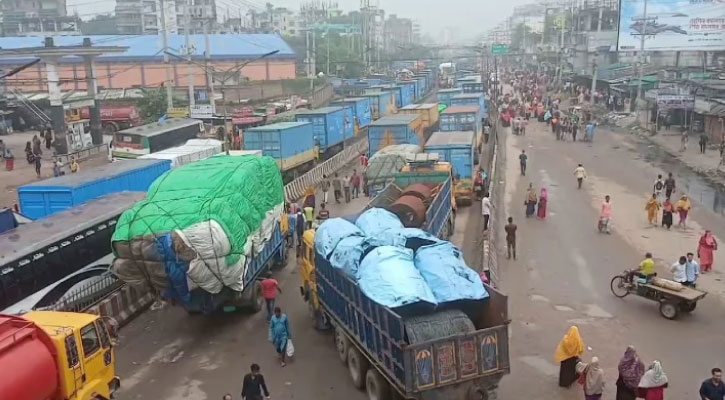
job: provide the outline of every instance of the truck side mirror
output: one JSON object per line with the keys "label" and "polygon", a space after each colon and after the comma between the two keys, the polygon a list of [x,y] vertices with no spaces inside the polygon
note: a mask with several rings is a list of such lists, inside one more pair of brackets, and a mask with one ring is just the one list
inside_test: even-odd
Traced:
{"label": "truck side mirror", "polygon": [[118,321],[111,317],[107,316],[101,316],[101,320],[109,335],[111,339],[111,345],[116,346],[118,342],[118,328],[119,326]]}

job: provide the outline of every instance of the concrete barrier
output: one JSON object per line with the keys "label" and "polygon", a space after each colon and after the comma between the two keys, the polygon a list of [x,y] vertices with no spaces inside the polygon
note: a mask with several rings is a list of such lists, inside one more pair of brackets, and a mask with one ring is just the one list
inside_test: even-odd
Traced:
{"label": "concrete barrier", "polygon": [[139,313],[143,311],[151,305],[154,301],[153,295],[149,292],[143,292],[135,289],[128,285],[126,285],[85,311],[86,312],[110,318],[120,327],[124,325],[134,318]]}

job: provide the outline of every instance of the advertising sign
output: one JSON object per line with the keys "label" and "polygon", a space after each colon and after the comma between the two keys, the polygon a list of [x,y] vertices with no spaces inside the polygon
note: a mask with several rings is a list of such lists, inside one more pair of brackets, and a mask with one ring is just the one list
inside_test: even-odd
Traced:
{"label": "advertising sign", "polygon": [[704,51],[725,50],[725,0],[621,0],[618,43],[618,51],[639,51],[642,34],[645,35],[644,51],[676,51],[695,50]]}
{"label": "advertising sign", "polygon": [[213,118],[212,105],[208,104],[201,104],[195,105],[190,106],[190,114],[191,118],[198,119],[208,119]]}

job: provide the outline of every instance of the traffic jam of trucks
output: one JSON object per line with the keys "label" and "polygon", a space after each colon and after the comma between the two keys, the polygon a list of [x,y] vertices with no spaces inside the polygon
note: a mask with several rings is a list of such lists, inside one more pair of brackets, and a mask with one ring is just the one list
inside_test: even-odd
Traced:
{"label": "traffic jam of trucks", "polygon": [[[438,103],[430,103],[441,80],[437,71],[422,69],[393,81],[376,78],[344,81],[340,93],[327,107],[293,111],[244,130],[242,151],[230,151],[221,140],[199,138],[204,130],[198,119],[173,118],[137,127],[138,111],[130,107],[102,113],[116,143],[113,156],[120,159],[100,167],[19,187],[20,210],[32,220],[0,235],[0,250],[14,257],[0,259],[0,304],[7,314],[0,314],[0,400],[109,399],[122,384],[115,371],[116,320],[83,312],[102,299],[94,299],[68,310],[48,304],[18,303],[54,282],[82,271],[107,256],[110,272],[118,282],[196,315],[240,311],[259,312],[264,306],[262,278],[289,265],[293,223],[287,216],[287,204],[305,199],[290,198],[285,186],[319,169],[348,147],[365,140],[369,162],[363,172],[370,200],[362,210],[314,224],[302,234],[297,261],[301,295],[314,317],[310,329],[331,330],[339,359],[347,367],[353,386],[365,391],[370,400],[384,400],[393,395],[408,399],[492,399],[503,375],[509,372],[507,299],[464,261],[463,252],[451,242],[459,207],[472,203],[485,107],[484,84],[445,78],[461,86],[437,92]],[[91,245],[97,252],[82,251]]]}

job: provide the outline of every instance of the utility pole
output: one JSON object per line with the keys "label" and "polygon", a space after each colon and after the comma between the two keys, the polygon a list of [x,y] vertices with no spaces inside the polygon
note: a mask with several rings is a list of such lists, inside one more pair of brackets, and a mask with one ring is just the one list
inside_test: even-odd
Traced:
{"label": "utility pole", "polygon": [[[595,103],[595,98],[594,94],[596,90],[598,75],[598,67],[597,58],[598,52],[595,48],[595,52],[593,62],[593,72],[590,101],[590,105]],[[598,33],[597,37],[598,39],[601,32],[601,30],[603,13],[603,9],[600,5],[598,14],[597,33]]]}
{"label": "utility pole", "polygon": [[140,33],[142,36],[145,32],[145,13],[144,0],[139,0],[140,6],[140,16],[141,26]]}
{"label": "utility pole", "polygon": [[171,73],[169,62],[169,57],[167,53],[168,49],[168,36],[166,20],[166,12],[165,7],[164,0],[159,0],[160,8],[161,23],[162,37],[162,44],[164,51],[165,77],[165,84],[167,100],[167,105],[168,109],[173,109],[173,93]]}
{"label": "utility pole", "polygon": [[186,0],[185,3],[185,43],[187,55],[188,91],[189,102],[190,112],[191,114],[191,107],[195,106],[194,75],[194,68],[191,62],[192,56],[192,49],[190,40],[191,19],[190,14],[191,0]]}
{"label": "utility pole", "polygon": [[638,84],[637,91],[637,102],[642,101],[644,97],[642,90],[642,82],[644,74],[644,64],[645,58],[644,56],[645,40],[647,25],[647,0],[644,0],[644,7],[642,23],[642,28],[640,42],[640,49],[638,57],[640,63]]}
{"label": "utility pole", "polygon": [[313,61],[312,66],[312,72],[313,76],[317,76],[316,65],[316,54],[317,56],[316,49],[316,33],[313,29],[312,34],[312,57]]}
{"label": "utility pole", "polygon": [[306,46],[305,69],[307,77],[312,80],[311,63],[311,48],[310,31],[308,30],[305,32]]}
{"label": "utility pole", "polygon": [[215,94],[213,76],[213,71],[209,68],[209,64],[211,57],[211,50],[208,21],[205,21],[203,27],[204,25],[205,49],[205,58],[207,86],[209,93],[209,98],[212,110],[212,114],[216,114]]}
{"label": "utility pole", "polygon": [[326,31],[327,41],[327,46],[326,62],[326,75],[329,76],[330,74],[330,36],[329,27]]}

